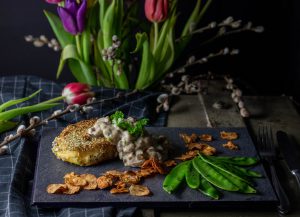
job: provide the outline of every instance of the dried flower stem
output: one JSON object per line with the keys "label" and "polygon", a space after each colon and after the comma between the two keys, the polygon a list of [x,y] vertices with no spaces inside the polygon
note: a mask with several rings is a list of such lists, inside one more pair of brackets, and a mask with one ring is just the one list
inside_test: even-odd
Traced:
{"label": "dried flower stem", "polygon": [[[31,130],[35,129],[38,127],[45,125],[47,125],[49,121],[56,119],[62,116],[73,112],[70,106],[67,107],[67,108],[60,112],[56,114],[54,114],[38,122],[30,124],[29,126],[22,131],[22,133],[18,133],[14,135],[10,136],[6,139],[3,140],[0,144],[0,148],[21,137],[28,134]],[[115,100],[120,98],[129,96],[134,94],[137,93],[137,89],[132,91],[125,94],[121,94],[119,93],[117,94],[113,97],[92,102],[87,103],[78,107],[78,111],[80,111],[85,107],[91,106],[102,103]]]}

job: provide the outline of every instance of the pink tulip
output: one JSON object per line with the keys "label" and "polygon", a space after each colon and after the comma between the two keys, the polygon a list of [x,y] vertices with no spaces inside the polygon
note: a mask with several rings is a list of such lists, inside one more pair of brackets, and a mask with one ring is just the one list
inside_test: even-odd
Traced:
{"label": "pink tulip", "polygon": [[164,21],[167,17],[168,13],[168,0],[146,0],[145,3],[145,14],[148,20],[152,22],[156,22],[156,23]]}
{"label": "pink tulip", "polygon": [[63,1],[64,0],[46,0],[47,3],[53,4],[57,4]]}
{"label": "pink tulip", "polygon": [[73,82],[75,83],[70,83],[65,86],[62,92],[62,96],[66,98],[65,99],[66,103],[70,105],[73,104],[77,104],[81,105],[86,103],[88,99],[94,96],[94,92],[91,91],[91,87],[89,85],[77,82]]}

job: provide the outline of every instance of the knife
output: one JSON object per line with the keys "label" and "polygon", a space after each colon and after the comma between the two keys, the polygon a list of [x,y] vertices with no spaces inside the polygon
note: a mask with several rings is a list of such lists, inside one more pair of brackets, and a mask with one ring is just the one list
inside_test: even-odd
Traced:
{"label": "knife", "polygon": [[291,172],[295,177],[296,178],[299,189],[300,189],[300,155],[299,148],[294,143],[290,142],[290,141],[287,134],[286,133],[282,131],[278,131],[277,134],[277,138],[278,144],[284,156],[285,161],[286,161],[289,168]]}

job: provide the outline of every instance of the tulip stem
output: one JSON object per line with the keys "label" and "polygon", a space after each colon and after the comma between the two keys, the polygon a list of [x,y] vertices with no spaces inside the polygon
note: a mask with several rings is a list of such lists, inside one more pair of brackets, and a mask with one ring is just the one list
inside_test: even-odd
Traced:
{"label": "tulip stem", "polygon": [[154,44],[153,51],[157,50],[156,49],[157,43],[158,41],[159,27],[157,22],[154,22]]}
{"label": "tulip stem", "polygon": [[80,34],[78,34],[75,36],[77,51],[80,58],[82,57],[81,46]]}
{"label": "tulip stem", "polygon": [[65,98],[65,96],[60,96],[46,101],[44,101],[39,104],[46,104],[56,102],[62,100],[66,99]]}

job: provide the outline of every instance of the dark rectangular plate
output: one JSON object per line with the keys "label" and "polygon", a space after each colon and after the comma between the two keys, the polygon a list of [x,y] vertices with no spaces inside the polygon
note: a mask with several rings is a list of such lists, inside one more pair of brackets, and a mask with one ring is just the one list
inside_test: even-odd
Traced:
{"label": "dark rectangular plate", "polygon": [[[36,167],[32,201],[33,204],[42,207],[60,207],[79,206],[83,207],[104,206],[118,206],[157,207],[177,207],[177,206],[190,208],[197,207],[210,207],[214,208],[217,206],[252,206],[256,207],[269,205],[273,207],[277,200],[270,183],[267,178],[260,178],[255,180],[257,192],[257,194],[245,194],[222,191],[222,197],[218,200],[212,200],[197,191],[184,186],[177,192],[173,194],[169,194],[162,189],[163,175],[157,175],[153,177],[145,179],[142,184],[148,186],[152,192],[152,196],[144,197],[135,197],[128,194],[114,195],[110,194],[108,190],[96,190],[92,191],[82,190],[79,194],[71,195],[62,195],[48,194],[46,191],[47,185],[55,183],[64,183],[63,178],[65,174],[73,171],[78,174],[89,173],[99,176],[102,173],[108,170],[115,169],[125,171],[133,168],[124,167],[120,160],[109,161],[96,166],[82,167],[70,164],[57,159],[51,150],[53,139],[61,132],[62,128],[52,129],[44,129],[40,144]],[[209,144],[218,149],[219,155],[234,156],[257,156],[257,153],[246,128],[155,128],[147,128],[150,133],[157,135],[166,135],[172,146],[170,157],[178,156],[186,151],[183,141],[179,137],[179,133],[212,134],[215,140]],[[232,151],[221,147],[226,141],[220,139],[219,132],[223,130],[237,132],[240,137],[234,142],[239,145],[240,150],[236,151]],[[262,165],[260,164],[252,168],[267,177]]]}

